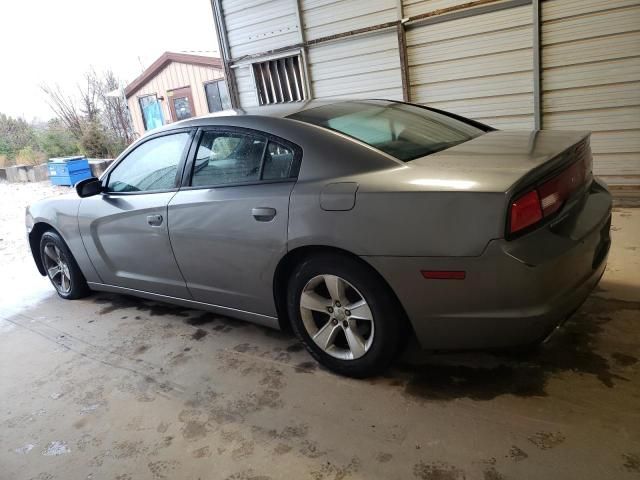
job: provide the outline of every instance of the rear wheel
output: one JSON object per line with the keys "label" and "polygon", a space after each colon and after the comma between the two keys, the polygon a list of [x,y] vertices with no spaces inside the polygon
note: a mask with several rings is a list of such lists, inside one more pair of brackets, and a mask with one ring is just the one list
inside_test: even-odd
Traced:
{"label": "rear wheel", "polygon": [[40,243],[40,253],[43,264],[48,277],[60,297],[67,299],[77,299],[88,295],[90,291],[85,279],[76,262],[73,256],[62,238],[55,231],[47,231],[42,236]]}
{"label": "rear wheel", "polygon": [[389,365],[398,349],[403,318],[396,301],[386,285],[371,268],[348,256],[330,255],[319,255],[303,261],[294,271],[289,284],[288,300],[289,312],[294,331],[315,359],[335,372],[352,377],[365,377],[377,374]]}

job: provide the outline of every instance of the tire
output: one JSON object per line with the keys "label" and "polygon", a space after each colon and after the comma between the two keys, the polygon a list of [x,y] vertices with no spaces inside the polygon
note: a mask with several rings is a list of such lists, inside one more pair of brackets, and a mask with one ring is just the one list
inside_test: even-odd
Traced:
{"label": "tire", "polygon": [[[373,269],[362,262],[346,255],[320,254],[304,259],[293,271],[288,284],[287,303],[293,330],[309,352],[317,361],[332,371],[349,377],[362,378],[378,375],[391,363],[399,349],[404,330],[404,313],[389,288]],[[336,303],[341,294],[343,301]]]}
{"label": "tire", "polygon": [[42,236],[40,242],[40,250],[41,260],[48,277],[60,297],[70,300],[77,299],[87,296],[90,292],[86,280],[69,249],[64,241],[56,231],[47,231]]}

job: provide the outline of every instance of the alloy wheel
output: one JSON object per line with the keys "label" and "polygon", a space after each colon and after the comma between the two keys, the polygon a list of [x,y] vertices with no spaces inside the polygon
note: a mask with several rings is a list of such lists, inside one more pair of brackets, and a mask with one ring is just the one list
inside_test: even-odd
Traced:
{"label": "alloy wheel", "polygon": [[68,294],[71,290],[72,287],[70,271],[67,259],[58,246],[51,241],[44,246],[44,264],[49,278],[56,289],[62,294]]}
{"label": "alloy wheel", "polygon": [[310,279],[302,290],[300,298],[300,312],[305,329],[316,345],[329,355],[342,360],[353,360],[364,356],[371,346],[373,342],[375,332],[373,315],[365,298],[354,286],[340,276],[326,274],[316,276]]}

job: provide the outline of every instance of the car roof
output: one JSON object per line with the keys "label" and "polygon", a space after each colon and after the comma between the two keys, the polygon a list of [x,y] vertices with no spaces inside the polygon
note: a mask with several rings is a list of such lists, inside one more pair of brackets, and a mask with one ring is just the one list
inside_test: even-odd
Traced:
{"label": "car roof", "polygon": [[202,125],[206,124],[206,119],[234,116],[259,116],[271,118],[285,118],[305,110],[308,110],[316,107],[349,102],[374,103],[386,102],[391,103],[395,101],[391,100],[368,99],[329,99],[325,100],[309,100],[302,102],[293,102],[282,104],[277,104],[242,108],[230,109],[190,118],[170,124],[170,126],[176,128],[195,125]]}

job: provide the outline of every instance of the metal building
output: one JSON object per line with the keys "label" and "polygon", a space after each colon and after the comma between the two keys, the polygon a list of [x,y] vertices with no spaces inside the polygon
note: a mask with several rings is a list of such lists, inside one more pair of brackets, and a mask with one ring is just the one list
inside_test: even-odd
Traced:
{"label": "metal building", "polygon": [[596,172],[614,184],[640,184],[640,0],[260,0],[212,0],[232,103],[240,107],[274,103],[341,97],[391,98],[425,104],[467,116],[500,128],[544,128],[591,130]]}

